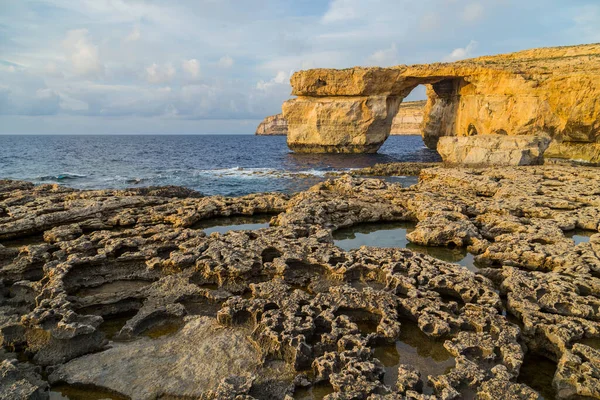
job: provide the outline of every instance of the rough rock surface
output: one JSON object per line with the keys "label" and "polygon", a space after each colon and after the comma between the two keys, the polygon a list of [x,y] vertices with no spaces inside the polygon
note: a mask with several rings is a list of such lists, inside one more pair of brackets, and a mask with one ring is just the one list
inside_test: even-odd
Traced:
{"label": "rough rock surface", "polygon": [[[190,317],[179,332],[155,339],[145,338],[130,344],[117,344],[103,352],[80,357],[58,368],[50,377],[50,381],[62,381],[72,384],[87,385],[100,383],[105,387],[126,395],[134,400],[141,399],[158,398],[162,396],[199,397],[209,390],[217,390],[220,382],[233,375],[251,375],[261,363],[260,354],[252,345],[244,330],[236,330],[220,326],[212,317]],[[104,366],[115,363],[114,367],[108,370]],[[136,381],[131,377],[145,377]]]}
{"label": "rough rock surface", "polygon": [[390,133],[392,135],[421,135],[424,114],[426,103],[426,101],[412,101],[410,102],[405,102],[401,103],[398,111],[392,122]]}
{"label": "rough rock surface", "polygon": [[278,114],[266,117],[258,126],[255,133],[257,135],[266,136],[270,136],[287,135],[288,128],[287,126],[287,122],[282,114]]}
{"label": "rough rock surface", "polygon": [[551,140],[549,136],[542,135],[538,136],[481,135],[470,137],[443,137],[439,139],[437,149],[444,162],[452,165],[457,164],[476,166],[508,166],[539,165],[544,163],[544,153]]}
{"label": "rough rock surface", "polygon": [[[0,394],[18,387],[25,396],[36,393],[47,395],[47,385],[39,376],[48,377],[51,387],[62,384],[84,385],[139,399],[188,396],[207,399],[290,399],[309,389],[327,391],[326,399],[382,399],[537,398],[535,390],[519,379],[527,353],[543,356],[557,364],[552,383],[557,399],[600,398],[597,343],[600,338],[600,173],[592,168],[555,166],[482,169],[423,168],[419,184],[408,188],[378,180],[345,176],[319,184],[290,198],[275,194],[258,194],[237,198],[209,197],[202,198],[143,195],[129,191],[78,191],[54,185],[34,186],[25,182],[3,181],[0,185],[0,289],[0,341],[5,352],[17,352],[20,362],[4,361],[1,368]],[[346,252],[334,245],[332,232],[339,228],[376,221],[415,221],[418,226],[407,238],[420,245],[468,247],[483,268],[476,274],[461,266],[405,249],[364,247]],[[411,329],[423,334],[422,346],[442,344],[453,367],[431,374],[400,354],[400,363],[392,366],[376,350],[396,343]],[[275,213],[268,228],[208,235],[194,225],[203,219],[255,213]],[[576,229],[588,229],[590,239],[576,244],[568,233]]]}
{"label": "rough rock surface", "polygon": [[20,363],[16,360],[3,360],[0,364],[0,399],[44,400],[48,398],[47,387],[47,383],[34,371],[34,367],[30,365]]}
{"label": "rough rock surface", "polygon": [[289,124],[288,146],[296,152],[375,152],[389,135],[393,120],[403,99],[419,84],[427,85],[428,100],[425,111],[422,134],[426,145],[435,149],[439,138],[444,136],[505,135],[528,135],[549,134],[553,140],[550,150],[553,157],[600,163],[598,148],[600,140],[600,44],[528,50],[511,54],[483,57],[451,63],[442,63],[384,68],[316,69],[297,72],[291,78],[292,94],[298,97],[283,104],[283,113]]}
{"label": "rough rock surface", "polygon": [[354,176],[418,176],[423,169],[436,167],[440,167],[444,166],[440,163],[408,162],[397,162],[393,163],[374,164],[374,166],[370,167],[354,169],[347,172],[334,172],[326,174],[329,176],[340,176],[346,174]]}
{"label": "rough rock surface", "polygon": [[[399,109],[392,122],[390,135],[420,135],[426,101],[414,101],[410,102],[404,102],[400,105]],[[287,121],[282,114],[275,115],[266,117],[258,126],[255,134],[264,136],[281,135],[287,135],[288,131]]]}

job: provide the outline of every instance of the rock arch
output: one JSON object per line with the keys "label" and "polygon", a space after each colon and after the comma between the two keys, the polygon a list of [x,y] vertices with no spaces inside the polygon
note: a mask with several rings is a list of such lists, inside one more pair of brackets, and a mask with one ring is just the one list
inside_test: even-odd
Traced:
{"label": "rock arch", "polygon": [[[594,149],[586,151],[587,161],[600,163],[600,56],[600,44],[556,48],[538,49],[516,53],[455,62],[385,68],[316,69],[297,72],[291,78],[292,94],[298,97],[283,103],[283,113],[288,123],[288,147],[297,152],[369,153],[377,151],[389,135],[392,121],[403,99],[419,84],[426,85],[428,98],[422,128],[424,143],[431,148],[436,148],[441,137],[454,136],[464,137],[459,143],[468,143],[469,137],[478,138],[483,135],[496,135],[496,142],[509,140],[510,136],[549,136],[554,139],[548,150],[554,157],[573,158],[570,152],[575,148],[580,154],[581,143],[586,142]],[[527,143],[526,137],[521,137],[518,143]]]}
{"label": "rock arch", "polygon": [[[311,70],[295,74],[292,78],[293,93],[297,98],[283,104],[283,114],[288,122],[288,145],[294,152],[323,153],[375,153],[390,134],[393,119],[396,115],[403,100],[413,89],[422,84],[427,86],[428,100],[425,114],[431,117],[424,121],[423,129],[428,132],[440,132],[444,135],[450,132],[447,128],[453,124],[454,112],[448,112],[455,104],[461,79],[442,76],[418,77],[402,77],[396,69],[375,69],[331,70]],[[424,135],[427,146],[435,148],[439,134],[435,138],[430,135]],[[356,87],[345,87],[343,83],[347,76],[348,82]],[[360,76],[354,73],[345,74],[349,71],[360,71]],[[313,79],[304,74],[317,73]],[[383,82],[375,82],[381,78]]]}

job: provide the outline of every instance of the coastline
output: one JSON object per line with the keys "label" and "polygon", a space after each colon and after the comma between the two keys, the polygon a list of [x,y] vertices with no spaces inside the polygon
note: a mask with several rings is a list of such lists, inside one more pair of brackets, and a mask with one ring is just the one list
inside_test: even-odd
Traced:
{"label": "coastline", "polygon": [[[42,366],[53,365],[49,384],[90,385],[128,396],[152,397],[159,393],[222,398],[258,392],[277,398],[324,384],[342,396],[349,388],[345,380],[352,375],[352,389],[365,396],[374,393],[396,395],[408,391],[435,390],[436,394],[464,392],[464,378],[476,375],[467,390],[480,396],[500,397],[516,391],[532,398],[538,394],[519,379],[521,367],[530,354],[545,355],[556,365],[555,389],[584,394],[597,386],[586,374],[598,353],[592,342],[600,337],[599,315],[589,306],[598,302],[600,197],[593,190],[600,185],[600,176],[594,168],[554,166],[466,169],[437,167],[420,170],[420,184],[408,188],[378,180],[344,176],[323,182],[292,196],[260,193],[231,198],[220,196],[200,197],[185,188],[163,188],[80,191],[56,185],[35,185],[16,181],[0,181],[0,260],[5,290],[12,294],[3,300],[2,333],[16,351]],[[475,274],[464,267],[405,249],[362,248],[343,252],[331,239],[334,231],[368,222],[414,221],[417,227],[406,238],[417,245],[467,248],[481,267]],[[419,377],[410,363],[397,371],[402,386],[388,387],[378,378],[387,367],[374,355],[381,344],[398,341],[402,331],[409,328],[442,345],[455,366],[450,372]],[[270,227],[207,235],[195,225],[221,216],[272,214]],[[147,362],[169,347],[175,373],[194,377],[179,383],[166,373],[123,384],[122,376],[164,366]],[[13,360],[1,364],[20,383],[44,392],[48,384],[25,362]],[[103,323],[125,313],[129,315],[108,342]],[[566,235],[577,228],[593,231],[588,241],[576,244]],[[206,342],[206,351],[192,352],[198,340]],[[264,360],[284,353],[277,366]],[[236,351],[223,353],[228,343],[235,343]],[[133,354],[146,354],[137,362]],[[250,343],[262,343],[259,350]]]}

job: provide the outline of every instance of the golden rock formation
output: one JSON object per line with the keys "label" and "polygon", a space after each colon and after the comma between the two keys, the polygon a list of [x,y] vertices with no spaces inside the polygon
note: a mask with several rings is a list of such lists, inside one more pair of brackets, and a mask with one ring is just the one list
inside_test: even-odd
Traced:
{"label": "golden rock formation", "polygon": [[[400,106],[399,110],[393,120],[391,128],[390,135],[420,135],[426,101],[412,101],[410,102],[403,102]],[[276,114],[265,118],[257,127],[255,134],[261,136],[286,135],[288,130],[287,121],[282,114]]]}
{"label": "golden rock formation", "polygon": [[282,114],[278,114],[266,117],[258,126],[256,130],[255,134],[261,136],[270,136],[287,135],[287,122]]}
{"label": "golden rock formation", "polygon": [[587,45],[537,49],[503,55],[491,56],[455,62],[385,68],[315,69],[295,73],[291,78],[292,94],[298,97],[283,103],[283,113],[288,122],[288,146],[296,152],[375,152],[390,134],[392,123],[402,101],[417,85],[427,85],[428,98],[421,132],[426,145],[435,149],[441,136],[505,135],[509,136],[549,134],[552,140],[547,154],[553,157],[600,163],[600,44]]}

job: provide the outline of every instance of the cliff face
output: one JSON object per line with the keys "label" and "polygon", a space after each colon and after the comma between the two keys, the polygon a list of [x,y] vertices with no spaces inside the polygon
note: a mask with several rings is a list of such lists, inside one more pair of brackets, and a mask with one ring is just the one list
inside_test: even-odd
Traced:
{"label": "cliff face", "polygon": [[[499,135],[503,136],[548,134],[553,139],[546,153],[554,157],[599,163],[600,129],[600,44],[589,45],[529,50],[511,54],[485,57],[451,63],[443,63],[385,68],[315,69],[295,73],[291,79],[293,94],[298,97],[283,104],[283,113],[288,122],[288,146],[296,152],[375,152],[389,135],[393,121],[402,101],[417,85],[427,85],[428,98],[421,132],[427,146],[436,148],[439,138],[445,136]],[[582,145],[594,147],[593,151],[583,150]]]}
{"label": "cliff face", "polygon": [[421,126],[422,126],[426,101],[416,101],[412,102],[403,102],[400,106],[398,111],[392,122],[391,131],[390,135],[421,135]]}
{"label": "cliff face", "polygon": [[[390,135],[420,135],[426,101],[415,101],[411,102],[405,102],[401,104],[397,113],[392,122]],[[266,117],[258,126],[255,135],[287,135],[288,130],[287,121],[282,114],[275,115]]]}
{"label": "cliff face", "polygon": [[286,119],[284,118],[282,114],[276,114],[278,115],[269,116],[264,119],[259,125],[256,130],[256,135],[263,135],[267,136],[280,135],[286,135],[288,128]]}

